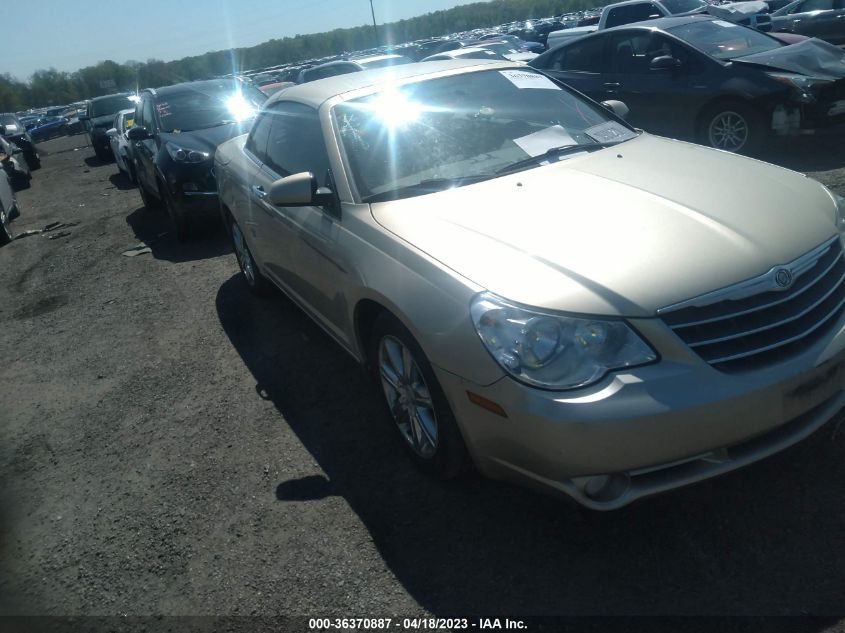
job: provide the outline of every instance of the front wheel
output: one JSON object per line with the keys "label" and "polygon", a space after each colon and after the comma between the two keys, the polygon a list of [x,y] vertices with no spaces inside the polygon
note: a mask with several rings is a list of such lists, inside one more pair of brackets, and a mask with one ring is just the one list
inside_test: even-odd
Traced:
{"label": "front wheel", "polygon": [[707,108],[702,115],[699,130],[699,139],[701,143],[714,148],[735,153],[751,153],[759,149],[763,143],[765,131],[765,126],[762,115],[750,106],[740,102],[722,102]]}
{"label": "front wheel", "polygon": [[231,219],[230,230],[234,250],[242,276],[250,292],[257,296],[262,297],[269,296],[271,289],[270,284],[258,268],[251,253],[238,223],[233,219]]}
{"label": "front wheel", "polygon": [[143,182],[139,180],[138,183],[138,187],[141,198],[146,210],[153,210],[161,208],[162,204],[160,199],[149,193]]}
{"label": "front wheel", "polygon": [[0,246],[5,245],[12,241],[13,236],[8,225],[10,218],[2,207],[0,207]]}
{"label": "front wheel", "polygon": [[390,415],[409,455],[425,473],[439,479],[449,479],[458,475],[466,461],[466,449],[456,422],[444,394],[422,349],[407,329],[396,319],[385,312],[376,321],[371,341],[370,358],[379,380]]}

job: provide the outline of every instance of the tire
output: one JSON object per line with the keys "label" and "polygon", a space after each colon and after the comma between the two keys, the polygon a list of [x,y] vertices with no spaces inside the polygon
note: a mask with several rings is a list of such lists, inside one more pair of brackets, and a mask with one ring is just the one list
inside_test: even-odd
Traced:
{"label": "tire", "polygon": [[259,297],[266,297],[271,294],[272,288],[270,283],[259,270],[250,251],[242,232],[236,221],[230,215],[229,230],[232,241],[233,247],[242,277],[250,292]]}
{"label": "tire", "polygon": [[150,210],[156,210],[162,208],[162,201],[148,192],[144,184],[139,181],[138,186],[139,190],[145,209]]}
{"label": "tire", "polygon": [[0,246],[6,245],[13,240],[13,236],[7,224],[10,219],[6,214],[5,210],[0,206]]}
{"label": "tire", "polygon": [[738,101],[722,101],[709,106],[702,112],[698,132],[699,143],[726,151],[746,154],[756,152],[763,146],[766,129],[763,117],[757,110],[745,103]]}
{"label": "tire", "polygon": [[31,172],[37,170],[41,168],[41,164],[40,157],[37,152],[33,152],[33,153],[25,155],[25,159]]}
{"label": "tire", "polygon": [[126,162],[128,169],[128,176],[131,182],[137,186],[138,184],[137,176],[135,170],[133,162],[128,158]]}
{"label": "tire", "polygon": [[467,461],[466,448],[450,407],[443,392],[423,351],[411,334],[397,319],[388,313],[383,313],[377,318],[370,338],[369,359],[381,387],[386,407],[408,455],[428,476],[443,480],[454,478],[462,471]]}
{"label": "tire", "polygon": [[110,153],[106,150],[98,146],[94,146],[94,151],[96,156],[98,160],[105,163],[110,161],[112,157]]}
{"label": "tire", "polygon": [[187,220],[176,204],[172,196],[167,190],[166,186],[159,182],[159,191],[162,192],[163,205],[168,215],[175,237],[179,243],[185,243],[190,238],[190,227]]}

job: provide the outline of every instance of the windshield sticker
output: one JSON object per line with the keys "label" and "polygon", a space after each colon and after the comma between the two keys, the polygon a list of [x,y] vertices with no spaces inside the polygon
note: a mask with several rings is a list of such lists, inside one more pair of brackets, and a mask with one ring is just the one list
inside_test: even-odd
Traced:
{"label": "windshield sticker", "polygon": [[636,133],[630,130],[624,126],[614,121],[609,121],[584,129],[584,133],[592,139],[601,143],[627,140],[636,136]]}
{"label": "windshield sticker", "polygon": [[540,156],[550,149],[556,147],[577,144],[568,132],[560,125],[556,125],[540,131],[512,140],[527,154],[532,157]]}
{"label": "windshield sticker", "polygon": [[165,117],[171,114],[170,108],[170,104],[167,102],[161,102],[156,105],[156,109],[160,117]]}
{"label": "windshield sticker", "polygon": [[722,20],[714,20],[712,23],[723,27],[727,27],[731,28],[738,27],[738,25],[737,24]]}
{"label": "windshield sticker", "polygon": [[515,70],[506,70],[498,72],[507,79],[519,89],[533,89],[560,90],[562,89],[546,77],[538,73]]}

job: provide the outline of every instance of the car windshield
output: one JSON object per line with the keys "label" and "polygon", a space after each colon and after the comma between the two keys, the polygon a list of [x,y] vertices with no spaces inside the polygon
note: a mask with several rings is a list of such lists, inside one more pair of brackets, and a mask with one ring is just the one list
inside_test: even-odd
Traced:
{"label": "car windshield", "polygon": [[189,84],[176,91],[172,91],[159,95],[156,105],[162,131],[169,132],[198,130],[252,119],[268,97],[255,87],[244,83],[223,80],[218,82],[203,82],[193,85]]}
{"label": "car windshield", "polygon": [[134,104],[127,95],[118,95],[96,100],[91,102],[91,116],[95,118],[108,115],[112,115],[121,110],[130,107],[134,107]]}
{"label": "car windshield", "polygon": [[670,14],[678,14],[690,12],[702,9],[709,5],[701,0],[661,0],[661,3]]}
{"label": "car windshield", "polygon": [[558,158],[548,154],[552,148],[594,148],[605,141],[623,141],[636,136],[635,132],[611,117],[609,112],[561,87],[543,75],[527,69],[510,69],[472,72],[414,83],[339,104],[332,111],[359,196],[365,201],[398,198],[425,193],[413,187],[429,182],[452,182],[456,187],[477,179],[491,178],[510,169],[526,169]]}
{"label": "car windshield", "polygon": [[730,59],[767,51],[784,46],[781,42],[758,31],[721,20],[698,20],[667,29],[672,34],[711,56],[718,59]]}

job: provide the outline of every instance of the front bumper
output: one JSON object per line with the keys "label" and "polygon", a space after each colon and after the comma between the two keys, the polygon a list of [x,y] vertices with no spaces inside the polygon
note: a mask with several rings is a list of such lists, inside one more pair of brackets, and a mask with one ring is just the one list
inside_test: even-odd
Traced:
{"label": "front bumper", "polygon": [[219,217],[219,205],[216,184],[211,175],[184,181],[172,181],[168,183],[169,192],[178,212],[185,218],[192,221],[204,221],[207,216]]}
{"label": "front bumper", "polygon": [[[592,387],[569,392],[542,391],[506,377],[489,386],[475,385],[441,369],[435,369],[478,469],[492,477],[517,481],[569,496],[589,508],[607,510],[619,508],[638,499],[712,477],[764,458],[799,441],[833,418],[845,405],[845,319],[829,337],[788,362],[748,374],[725,374],[712,368],[679,343],[659,363],[613,374]],[[499,404],[508,416],[503,417],[470,402],[468,391]],[[645,320],[636,324],[648,338],[661,337],[662,324]]]}

